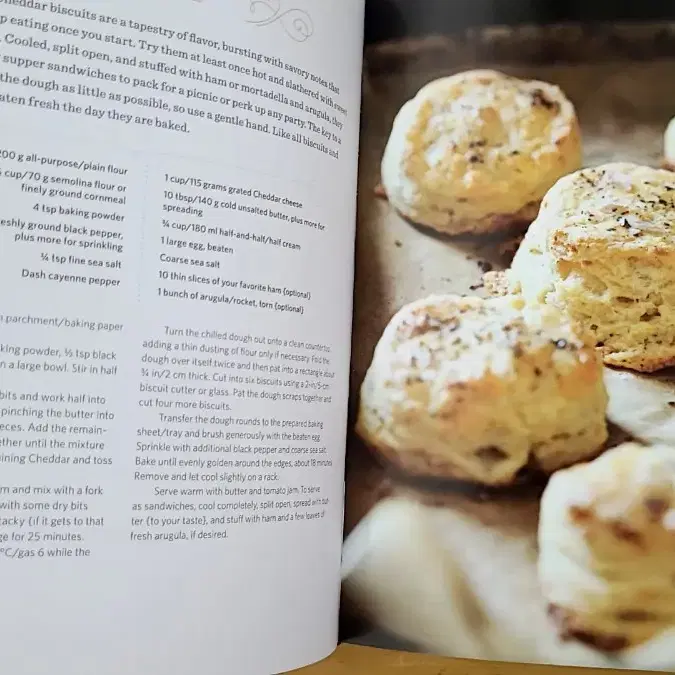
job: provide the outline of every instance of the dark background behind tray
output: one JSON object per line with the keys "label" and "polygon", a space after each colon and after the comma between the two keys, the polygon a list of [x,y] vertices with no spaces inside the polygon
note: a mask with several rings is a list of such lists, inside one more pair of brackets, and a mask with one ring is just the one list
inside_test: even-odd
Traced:
{"label": "dark background behind tray", "polygon": [[478,27],[501,25],[580,23],[605,23],[669,21],[675,20],[675,0],[366,0],[366,12],[365,35],[367,44],[396,39],[434,35],[449,35]]}

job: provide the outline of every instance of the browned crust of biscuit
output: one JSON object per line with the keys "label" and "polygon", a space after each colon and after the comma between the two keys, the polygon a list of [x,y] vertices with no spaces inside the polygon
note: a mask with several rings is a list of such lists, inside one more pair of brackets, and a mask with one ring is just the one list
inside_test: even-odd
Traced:
{"label": "browned crust of biscuit", "polygon": [[661,162],[660,167],[666,170],[667,170],[675,172],[675,164],[671,162],[670,162],[664,158]]}
{"label": "browned crust of biscuit", "polygon": [[541,200],[536,200],[528,203],[515,213],[505,214],[490,214],[478,220],[465,218],[452,220],[447,224],[441,227],[433,224],[416,221],[397,210],[398,215],[408,222],[418,227],[435,231],[440,234],[452,237],[469,234],[477,235],[500,234],[513,234],[525,231],[538,215]]}
{"label": "browned crust of biscuit", "polygon": [[575,612],[551,603],[548,607],[548,613],[556,625],[560,638],[565,641],[576,640],[595,649],[605,652],[614,653],[621,651],[629,646],[629,641],[626,636],[617,634],[603,634],[595,632],[589,629]]}
{"label": "browned crust of biscuit", "polygon": [[[592,236],[587,237],[583,242],[572,242],[567,239],[567,233],[563,230],[556,230],[549,235],[549,249],[558,263],[567,262],[569,266],[574,266],[573,258],[580,257],[591,259],[605,250],[607,245],[605,239]],[[645,249],[650,257],[645,259],[648,265],[651,261],[651,257],[658,257],[660,264],[675,261],[675,248],[670,243],[662,245],[655,245]],[[615,258],[621,258],[629,260],[634,259],[635,252],[628,247],[624,246],[612,249]]]}
{"label": "browned crust of biscuit", "polygon": [[[438,457],[421,448],[413,450],[398,451],[376,441],[366,433],[359,430],[357,425],[357,433],[369,451],[384,463],[412,479],[423,480],[443,480],[481,487],[498,489],[509,488],[546,479],[553,473],[569,465],[558,466],[554,470],[546,470],[538,464],[532,452],[529,461],[512,479],[492,482],[484,482],[463,471],[449,459]],[[482,454],[486,462],[495,461],[502,451],[498,446],[491,446],[478,449],[476,454]],[[588,455],[589,460],[601,453],[604,445],[597,448],[597,453]]]}
{"label": "browned crust of biscuit", "polygon": [[[536,467],[527,467],[518,474],[514,480],[501,482],[485,483],[460,471],[451,463],[434,457],[423,450],[409,451],[398,453],[390,448],[364,442],[365,447],[386,470],[393,472],[395,482],[399,485],[405,484],[413,487],[417,494],[455,494],[460,493],[483,500],[525,494],[531,499],[533,495],[540,496],[549,476]],[[431,463],[437,469],[431,468]]]}
{"label": "browned crust of biscuit", "polygon": [[435,456],[422,449],[399,452],[381,444],[376,444],[371,441],[367,443],[369,450],[381,458],[388,464],[414,478],[439,478],[469,482],[473,484],[477,484],[474,478],[458,469],[452,462]]}
{"label": "browned crust of biscuit", "polygon": [[505,271],[490,271],[483,274],[482,278],[484,287],[489,295],[494,296],[502,296],[509,295],[510,291],[507,275]]}
{"label": "browned crust of biscuit", "polygon": [[606,365],[617,367],[647,374],[671,367],[675,365],[675,354],[667,357],[650,357],[647,353],[627,358],[623,358],[616,356],[610,352],[608,348],[598,347],[599,350],[602,355],[603,361]]}

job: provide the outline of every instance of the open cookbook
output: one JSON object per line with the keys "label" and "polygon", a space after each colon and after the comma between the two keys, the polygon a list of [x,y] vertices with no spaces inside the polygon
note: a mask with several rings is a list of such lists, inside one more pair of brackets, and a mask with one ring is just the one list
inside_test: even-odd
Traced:
{"label": "open cookbook", "polygon": [[668,671],[675,670],[675,162],[675,6],[670,2],[578,3],[396,0],[0,0],[0,646],[4,671],[13,675],[269,675],[308,665],[329,655],[340,641],[473,659]]}

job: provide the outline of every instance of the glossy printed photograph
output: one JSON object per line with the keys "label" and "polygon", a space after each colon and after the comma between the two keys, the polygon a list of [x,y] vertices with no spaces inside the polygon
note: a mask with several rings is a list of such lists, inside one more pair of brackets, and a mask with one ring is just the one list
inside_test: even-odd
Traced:
{"label": "glossy printed photograph", "polygon": [[675,82],[675,24],[663,18],[549,22],[532,19],[455,28],[438,22],[407,36],[401,12],[398,31],[381,27],[365,51],[345,538],[343,562],[344,623],[357,643],[468,658],[569,665],[673,671],[675,664],[675,264],[675,91],[665,83]]}

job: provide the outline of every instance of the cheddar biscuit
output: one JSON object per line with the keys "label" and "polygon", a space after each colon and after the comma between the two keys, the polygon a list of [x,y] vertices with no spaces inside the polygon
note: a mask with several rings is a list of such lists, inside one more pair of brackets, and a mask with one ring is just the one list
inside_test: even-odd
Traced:
{"label": "cheddar biscuit", "polygon": [[613,163],[577,172],[561,179],[547,194],[537,218],[528,231],[515,256],[507,277],[510,291],[522,294],[527,302],[552,304],[565,312],[574,325],[590,331],[606,363],[648,373],[675,363],[675,176],[672,172],[628,163]]}
{"label": "cheddar biscuit", "polygon": [[492,70],[474,70],[435,80],[425,86],[401,108],[396,118],[383,156],[381,172],[383,187],[390,202],[401,215],[414,222],[450,235],[468,232],[483,233],[507,230],[529,224],[536,216],[541,199],[558,178],[579,168],[581,161],[581,137],[574,107],[557,86],[544,82],[517,79]]}
{"label": "cheddar biscuit", "polygon": [[395,315],[381,337],[362,386],[357,431],[369,446],[409,474],[458,479],[488,485],[508,485],[517,480],[524,469],[531,469],[548,473],[596,454],[607,438],[605,415],[607,400],[600,361],[594,350],[552,311],[536,312],[521,309],[519,300],[509,297],[489,299],[439,294],[408,304]]}
{"label": "cheddar biscuit", "polygon": [[675,449],[663,446],[646,447],[627,442],[593,461],[558,472],[551,479],[543,495],[539,529],[539,576],[550,614],[564,639],[576,639],[605,651],[618,651],[644,643],[675,624]]}

